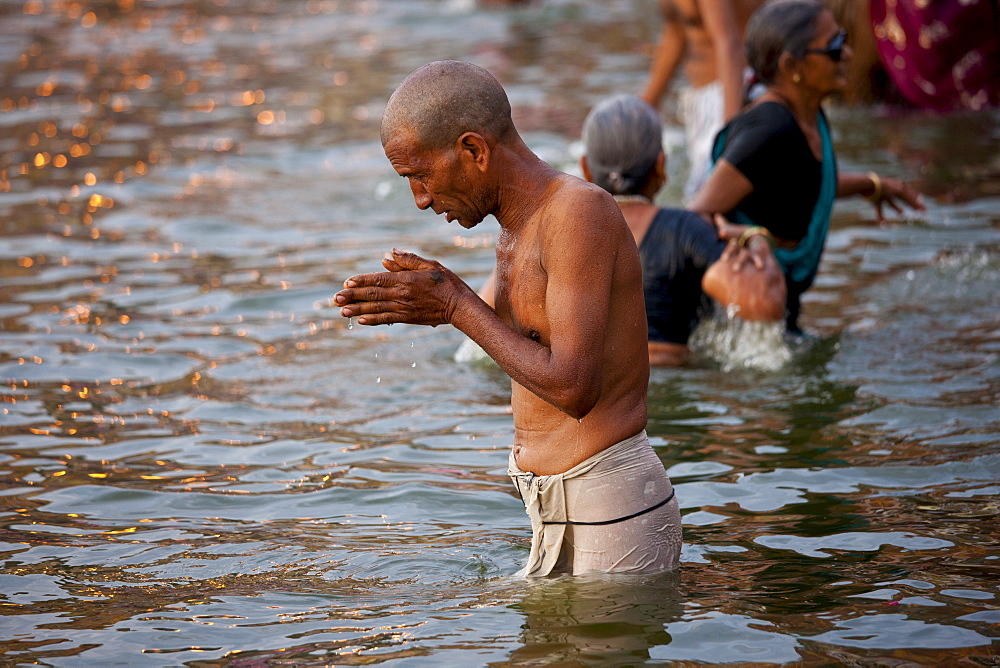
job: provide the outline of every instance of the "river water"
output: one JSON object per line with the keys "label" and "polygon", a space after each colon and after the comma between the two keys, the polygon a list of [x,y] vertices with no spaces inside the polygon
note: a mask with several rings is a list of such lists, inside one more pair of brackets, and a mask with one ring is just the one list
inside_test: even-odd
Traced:
{"label": "river water", "polygon": [[[381,152],[376,129],[387,95],[407,73],[430,59],[463,58],[490,68],[507,87],[522,134],[543,159],[575,172],[580,124],[590,106],[607,95],[640,89],[658,24],[654,0],[544,0],[515,7],[480,6],[465,0],[0,0],[0,399],[0,664],[254,666],[396,663],[410,665],[618,665],[692,663],[940,665],[997,663],[1000,458],[1000,298],[1000,118],[994,111],[945,117],[877,108],[831,108],[841,168],[876,169],[918,182],[929,210],[877,225],[865,201],[839,203],[818,284],[807,296],[803,324],[815,337],[792,350],[721,322],[706,327],[698,366],[652,373],[648,432],[677,489],[684,517],[685,547],[679,574],[647,578],[569,578],[530,583],[514,576],[527,555],[530,528],[504,471],[512,434],[508,378],[492,364],[455,362],[462,334],[449,327],[364,328],[341,318],[329,300],[347,275],[378,269],[380,256],[394,245],[437,258],[478,286],[490,270],[495,221],[466,232],[418,209]],[[664,106],[672,183],[660,200],[676,203],[686,170],[674,98]]]}

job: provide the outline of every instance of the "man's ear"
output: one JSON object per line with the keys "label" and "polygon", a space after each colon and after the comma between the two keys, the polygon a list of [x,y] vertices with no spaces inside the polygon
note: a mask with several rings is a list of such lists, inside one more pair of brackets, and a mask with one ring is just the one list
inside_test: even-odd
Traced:
{"label": "man's ear", "polygon": [[585,155],[580,156],[580,165],[583,177],[587,182],[592,182],[592,175],[588,164]]}
{"label": "man's ear", "polygon": [[459,137],[456,141],[456,147],[460,155],[469,160],[481,171],[484,172],[488,169],[490,157],[490,146],[483,136],[474,132],[466,132]]}

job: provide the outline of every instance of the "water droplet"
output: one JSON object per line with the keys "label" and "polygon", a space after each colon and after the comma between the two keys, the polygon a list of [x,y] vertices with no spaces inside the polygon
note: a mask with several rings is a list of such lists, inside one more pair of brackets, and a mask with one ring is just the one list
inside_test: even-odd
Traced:
{"label": "water droplet", "polygon": [[348,323],[348,329],[353,329],[353,318],[349,318]]}

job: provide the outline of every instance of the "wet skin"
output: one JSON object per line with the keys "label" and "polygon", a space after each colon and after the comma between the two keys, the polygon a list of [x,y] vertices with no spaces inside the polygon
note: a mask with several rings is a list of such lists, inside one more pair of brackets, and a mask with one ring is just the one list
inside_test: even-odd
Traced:
{"label": "wet skin", "polygon": [[561,472],[645,428],[648,372],[645,319],[638,254],[630,233],[613,199],[597,187],[551,168],[535,156],[516,135],[503,142],[467,132],[451,146],[435,150],[421,148],[412,133],[397,133],[383,147],[396,172],[408,180],[417,208],[431,210],[470,229],[492,213],[501,225],[497,243],[497,275],[494,310],[452,272],[435,261],[395,249],[382,261],[386,272],[352,276],[334,298],[345,317],[357,317],[360,325],[374,325],[400,322],[431,325],[450,323],[478,343],[512,377],[512,404],[515,427],[514,454],[521,469],[543,475]]}

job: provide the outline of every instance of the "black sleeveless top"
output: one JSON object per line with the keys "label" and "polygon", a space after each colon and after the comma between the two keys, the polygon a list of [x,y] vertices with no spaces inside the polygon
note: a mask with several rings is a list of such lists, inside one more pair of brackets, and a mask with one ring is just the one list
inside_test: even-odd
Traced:
{"label": "black sleeveless top", "polygon": [[727,244],[719,239],[715,228],[706,222],[697,214],[686,210],[664,208],[659,210],[639,245],[649,340],[686,344],[698,320],[698,310],[704,298],[701,285],[705,270],[718,260]]}
{"label": "black sleeveless top", "polygon": [[754,190],[735,207],[754,221],[770,230],[775,236],[797,242],[804,237],[819,195],[822,176],[822,164],[813,154],[804,135],[790,110],[780,103],[767,101],[761,103],[737,116],[723,128],[725,143],[720,157],[736,167],[753,185]]}

